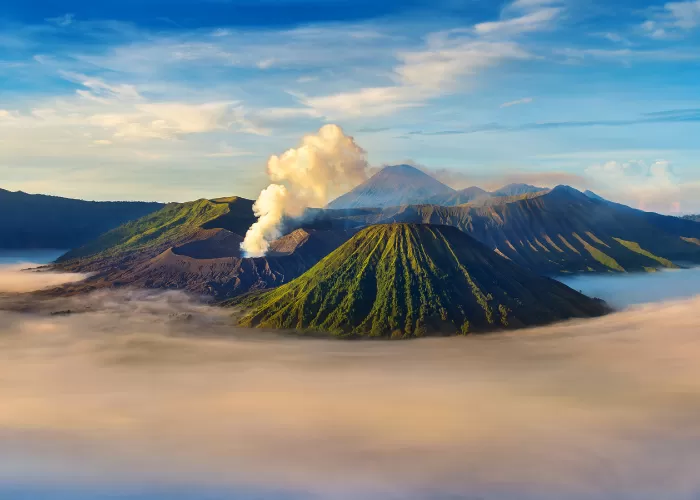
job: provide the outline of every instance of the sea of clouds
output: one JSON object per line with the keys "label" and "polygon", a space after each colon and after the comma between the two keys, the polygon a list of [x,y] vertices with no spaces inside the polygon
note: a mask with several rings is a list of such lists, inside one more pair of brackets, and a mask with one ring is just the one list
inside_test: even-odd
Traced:
{"label": "sea of clouds", "polygon": [[[700,490],[700,296],[636,306],[602,318],[504,334],[398,342],[352,342],[309,339],[238,329],[226,310],[210,307],[182,293],[120,290],[64,299],[39,300],[27,295],[0,298],[0,497],[40,500],[135,499],[201,500],[271,498],[368,499],[697,499]],[[36,274],[5,270],[15,291],[37,287]],[[55,276],[40,273],[52,287]],[[0,284],[7,290],[6,274],[0,274]]]}

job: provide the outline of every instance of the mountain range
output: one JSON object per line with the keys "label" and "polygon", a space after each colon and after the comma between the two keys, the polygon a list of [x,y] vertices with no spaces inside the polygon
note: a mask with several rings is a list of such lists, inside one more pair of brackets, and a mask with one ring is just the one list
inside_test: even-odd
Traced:
{"label": "mountain range", "polygon": [[29,194],[19,191],[14,193],[0,188],[0,249],[35,249],[44,248],[61,249],[74,248],[85,244],[106,232],[130,220],[139,218],[163,208],[162,203],[132,202],[99,202],[87,201],[43,195]]}
{"label": "mountain range", "polygon": [[[571,273],[646,271],[700,263],[700,223],[636,210],[564,186],[538,191],[514,186],[515,191],[503,191],[507,196],[493,197],[457,206],[429,204],[395,206],[382,208],[310,209],[304,218],[285,221],[285,236],[274,242],[267,256],[255,259],[243,258],[239,247],[249,226],[254,222],[253,201],[235,197],[168,205],[158,211],[114,229],[63,256],[57,264],[61,269],[94,273],[92,277],[80,284],[70,285],[59,293],[114,286],[132,286],[185,290],[222,300],[255,291],[277,287],[300,276],[363,228],[373,225],[395,223],[445,225],[460,229],[496,253],[532,273],[553,276]],[[384,178],[393,178],[402,170],[410,173],[402,186],[407,186],[426,175],[412,167],[391,168]],[[391,193],[376,193],[387,199]],[[426,185],[435,186],[436,180],[432,179]],[[425,185],[421,192],[429,195]]]}
{"label": "mountain range", "polygon": [[487,191],[475,186],[460,190],[456,190],[444,184],[422,171],[409,165],[387,166],[362,184],[328,204],[327,209],[384,208],[409,205],[426,204],[432,204],[444,206],[454,206],[491,198],[518,196],[533,193],[542,192],[546,189],[524,184],[510,184],[492,192]]}
{"label": "mountain range", "polygon": [[58,260],[57,265],[63,270],[95,273],[84,282],[66,286],[60,293],[74,293],[115,286],[132,286],[148,288],[180,289],[199,294],[222,298],[281,285],[300,275],[352,236],[352,231],[341,229],[317,230],[311,225],[307,228],[297,228],[273,243],[269,254],[263,258],[247,259],[241,256],[240,245],[247,230],[256,219],[253,212],[253,201],[236,197],[209,200],[203,199],[181,204],[173,203],[159,211],[123,225],[82,246],[67,253]]}
{"label": "mountain range", "polygon": [[228,303],[243,309],[240,325],[326,333],[342,337],[390,337],[396,339],[438,334],[464,334],[544,324],[569,318],[599,316],[608,310],[602,302],[587,297],[554,280],[538,276],[514,264],[455,227],[415,224],[381,224],[365,228],[297,279],[273,290],[246,296]]}

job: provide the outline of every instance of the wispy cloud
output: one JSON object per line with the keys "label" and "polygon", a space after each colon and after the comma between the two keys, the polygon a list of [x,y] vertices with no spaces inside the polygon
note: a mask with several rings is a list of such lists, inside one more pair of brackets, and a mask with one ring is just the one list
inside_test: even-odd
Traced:
{"label": "wispy cloud", "polygon": [[480,124],[458,129],[452,129],[432,131],[415,130],[408,133],[412,135],[422,135],[427,136],[471,134],[485,132],[514,132],[534,130],[545,130],[563,128],[608,127],[622,127],[641,124],[693,122],[700,122],[700,109],[679,109],[647,113],[635,118],[612,120],[566,121],[535,122],[513,125],[494,123]]}
{"label": "wispy cloud", "polygon": [[235,148],[224,142],[219,144],[219,151],[217,152],[206,154],[207,157],[214,158],[229,158],[234,157],[251,156],[255,154],[249,151],[241,150]]}
{"label": "wispy cloud", "polygon": [[111,132],[113,140],[124,139],[138,140],[145,139],[174,139],[184,135],[202,133],[218,130],[232,130],[245,133],[258,134],[266,133],[246,118],[246,111],[238,101],[197,103],[177,102],[154,102],[147,99],[131,84],[111,84],[95,77],[63,72],[65,78],[81,85],[72,98],[63,98],[32,109],[30,113],[18,116],[26,126],[43,127],[57,126],[66,127],[84,127],[88,125]]}
{"label": "wispy cloud", "polygon": [[666,3],[661,9],[653,9],[649,19],[642,24],[643,29],[650,37],[658,39],[663,39],[700,27],[700,0],[691,0],[693,1],[670,2]]}
{"label": "wispy cloud", "polygon": [[521,99],[508,102],[501,104],[500,108],[506,108],[518,105],[529,104],[533,102],[534,98],[530,97],[526,97]]}
{"label": "wispy cloud", "polygon": [[65,27],[69,26],[74,23],[75,19],[75,15],[71,13],[68,13],[61,16],[51,18],[47,18],[46,21],[60,27]]}
{"label": "wispy cloud", "polygon": [[543,8],[522,16],[510,18],[492,22],[488,22],[477,24],[474,28],[475,32],[481,35],[510,35],[538,31],[550,26],[560,13],[562,9],[556,8]]}

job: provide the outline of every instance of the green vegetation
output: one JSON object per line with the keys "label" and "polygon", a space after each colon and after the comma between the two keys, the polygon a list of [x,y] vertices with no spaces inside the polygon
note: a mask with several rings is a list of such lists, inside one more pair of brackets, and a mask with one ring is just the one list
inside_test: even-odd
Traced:
{"label": "green vegetation", "polygon": [[72,251],[62,257],[61,261],[87,258],[94,259],[119,256],[137,251],[158,251],[185,242],[202,230],[214,227],[239,230],[249,227],[254,220],[251,201],[238,198],[220,200],[200,200],[179,204],[168,204],[163,209],[134,221],[125,224],[105,234],[88,244]]}
{"label": "green vegetation", "polygon": [[565,245],[570,250],[580,255],[580,252],[568,242],[569,241],[565,239],[563,235],[559,234],[558,236],[560,239]]}
{"label": "green vegetation", "polygon": [[576,233],[572,233],[575,238],[579,241],[594,259],[604,266],[612,270],[621,272],[625,272],[625,269],[614,259],[600,250],[594,247],[583,239]]}
{"label": "green vegetation", "polygon": [[388,224],[367,227],[297,279],[274,290],[233,300],[227,304],[243,308],[241,326],[290,329],[302,332],[323,332],[342,337],[410,338],[433,334],[466,334],[545,323],[573,317],[583,317],[603,314],[606,308],[599,302],[588,298],[555,281],[532,274],[504,259],[466,234],[453,227],[409,224]]}
{"label": "green vegetation", "polygon": [[557,245],[554,242],[550,237],[550,236],[545,234],[544,237],[548,244],[558,252],[560,253],[564,253],[564,251]]}
{"label": "green vegetation", "polygon": [[535,238],[535,243],[540,247],[546,252],[550,252],[550,250],[543,244],[538,240],[540,239]]}
{"label": "green vegetation", "polygon": [[669,260],[655,255],[640,247],[640,246],[637,242],[626,241],[619,238],[612,238],[626,248],[634,252],[649,258],[656,261],[664,267],[669,268],[679,268],[674,263]]}
{"label": "green vegetation", "polygon": [[608,248],[610,248],[610,246],[598,238],[595,234],[588,230],[585,234],[593,241]]}

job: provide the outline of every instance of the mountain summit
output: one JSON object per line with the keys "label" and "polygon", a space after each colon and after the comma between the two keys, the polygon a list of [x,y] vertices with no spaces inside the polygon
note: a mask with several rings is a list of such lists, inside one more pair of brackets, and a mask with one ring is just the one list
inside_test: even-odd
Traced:
{"label": "mountain summit", "polygon": [[331,202],[327,207],[332,209],[371,208],[382,208],[386,207],[428,203],[435,199],[448,198],[456,194],[456,191],[416,168],[409,165],[398,165],[386,167],[362,184],[351,191]]}
{"label": "mountain summit", "polygon": [[462,334],[543,324],[576,317],[589,317],[605,314],[606,308],[602,302],[587,297],[554,280],[538,276],[512,263],[454,227],[414,224],[382,224],[364,229],[300,277],[277,289],[233,302],[244,307],[243,326],[326,332],[339,336],[410,338],[433,334]]}

